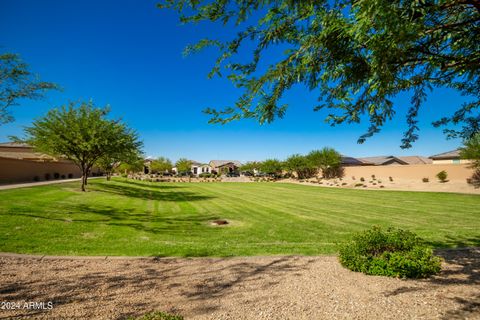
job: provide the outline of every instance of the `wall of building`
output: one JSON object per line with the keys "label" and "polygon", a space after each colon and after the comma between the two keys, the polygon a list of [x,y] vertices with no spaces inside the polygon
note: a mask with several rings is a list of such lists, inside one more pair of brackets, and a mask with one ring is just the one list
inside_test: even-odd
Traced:
{"label": "wall of building", "polygon": [[465,164],[472,163],[470,162],[472,161],[463,159],[459,160],[455,160],[449,159],[451,160],[433,160],[433,164]]}
{"label": "wall of building", "polygon": [[473,173],[473,169],[469,168],[468,164],[448,164],[436,164],[414,165],[407,165],[371,166],[367,166],[345,167],[344,170],[346,179],[355,176],[357,180],[361,177],[368,179],[373,175],[375,175],[377,179],[382,179],[387,180],[390,176],[394,179],[398,179],[415,180],[419,181],[423,178],[428,178],[433,181],[437,179],[436,174],[444,169],[448,173],[448,180],[465,182],[467,178],[471,177]]}
{"label": "wall of building", "polygon": [[54,174],[57,173],[61,176],[64,175],[67,179],[69,174],[72,174],[75,179],[81,177],[81,171],[76,165],[70,162],[41,162],[4,158],[0,158],[0,184],[4,184],[22,182],[34,182],[36,176],[40,182],[46,180],[45,174],[50,174],[50,178],[54,180]]}

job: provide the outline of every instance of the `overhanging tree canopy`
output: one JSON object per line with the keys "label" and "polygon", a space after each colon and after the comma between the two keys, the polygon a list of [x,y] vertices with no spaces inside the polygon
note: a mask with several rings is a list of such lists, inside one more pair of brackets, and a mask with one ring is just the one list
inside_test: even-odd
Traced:
{"label": "overhanging tree canopy", "polygon": [[[294,84],[302,84],[319,96],[320,103],[313,108],[332,110],[326,120],[329,124],[358,123],[364,115],[369,119],[370,126],[367,132],[358,139],[359,144],[380,130],[383,125],[395,115],[393,98],[403,92],[411,93],[411,103],[408,107],[406,123],[408,127],[402,140],[402,148],[408,148],[418,137],[417,112],[432,87],[451,87],[471,99],[435,123],[436,126],[465,123],[462,130],[445,129],[449,136],[472,137],[480,128],[480,116],[478,110],[480,103],[480,0],[304,0],[300,1],[286,0],[245,1],[241,0],[204,1],[200,0],[164,0],[158,7],[175,9],[182,14],[181,21],[188,23],[206,20],[225,25],[233,25],[239,30],[232,40],[204,39],[186,49],[186,53],[196,51],[208,46],[215,46],[221,51],[210,76],[224,74],[243,91],[234,106],[220,110],[209,108],[205,111],[212,115],[211,123],[223,123],[242,118],[255,118],[262,124],[284,116],[287,106],[280,100]],[[286,49],[279,62],[261,60],[268,49],[279,47]],[[247,42],[255,48],[248,62],[243,61],[236,55]]]}
{"label": "overhanging tree canopy", "polygon": [[9,107],[13,106],[18,104],[19,100],[24,99],[37,99],[42,98],[44,93],[49,90],[58,89],[57,85],[53,83],[41,81],[38,76],[32,73],[29,69],[28,65],[22,61],[19,55],[11,53],[0,53],[0,125],[13,121],[13,117],[9,111]]}

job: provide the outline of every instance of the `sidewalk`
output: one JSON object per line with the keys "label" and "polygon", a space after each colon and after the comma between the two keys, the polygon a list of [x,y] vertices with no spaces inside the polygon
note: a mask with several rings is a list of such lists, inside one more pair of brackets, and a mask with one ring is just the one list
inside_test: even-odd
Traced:
{"label": "sidewalk", "polygon": [[[32,187],[46,185],[62,183],[70,182],[81,181],[81,178],[77,178],[73,179],[65,179],[48,181],[32,182],[14,184],[2,185],[0,185],[0,190],[16,189],[19,188]],[[106,178],[104,177],[89,177],[89,179]]]}

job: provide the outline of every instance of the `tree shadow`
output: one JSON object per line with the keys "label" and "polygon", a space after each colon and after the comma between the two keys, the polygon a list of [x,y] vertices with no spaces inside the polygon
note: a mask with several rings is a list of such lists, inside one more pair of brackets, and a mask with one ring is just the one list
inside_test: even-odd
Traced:
{"label": "tree shadow", "polygon": [[[427,284],[427,287],[419,287],[409,280],[406,281],[407,285],[385,293],[387,297],[400,295],[402,294],[430,289],[434,290],[438,287],[451,286],[464,286],[476,289],[480,284],[480,248],[463,248],[459,249],[439,249],[435,251],[435,254],[441,257],[444,261],[444,267],[440,274],[424,280],[415,280]],[[443,315],[443,319],[465,319],[473,316],[480,317],[480,294],[466,295],[462,297],[458,296],[449,299],[453,300],[459,307],[453,310],[449,310]]]}
{"label": "tree shadow", "polygon": [[136,180],[126,179],[124,180],[114,180],[115,183],[127,184],[133,186],[137,186],[142,188],[161,189],[169,189],[186,188],[183,186],[176,185],[170,184],[161,184],[157,182],[141,182]]}
{"label": "tree shadow", "polygon": [[149,200],[168,201],[177,202],[194,201],[209,200],[215,198],[215,197],[207,195],[203,195],[188,191],[160,191],[164,189],[171,189],[167,186],[158,186],[157,190],[153,190],[148,186],[142,185],[150,189],[140,188],[135,185],[131,186],[126,184],[102,184],[95,186],[94,190],[98,192],[104,192],[128,197]]}
{"label": "tree shadow", "polygon": [[[18,264],[29,263],[34,273],[15,273],[14,277],[0,277],[3,283],[0,293],[0,301],[53,301],[55,312],[58,308],[61,314],[65,314],[81,305],[81,318],[98,318],[98,301],[104,301],[104,306],[110,302],[123,309],[118,319],[123,319],[129,316],[137,316],[165,304],[165,300],[172,295],[179,304],[173,307],[188,308],[192,314],[208,314],[220,308],[219,299],[235,293],[233,288],[237,286],[247,291],[264,290],[279,282],[290,273],[308,268],[312,260],[301,260],[297,257],[279,257],[256,260],[248,258],[244,259],[213,258],[207,259],[153,259],[109,261],[87,260],[67,260],[45,259],[41,261],[32,258],[15,261]],[[7,314],[9,319],[35,316],[35,311],[18,310],[16,314]],[[15,263],[7,263],[9,273],[15,270]],[[149,299],[145,300],[141,292],[150,292]],[[47,316],[49,311],[43,311],[42,316]],[[179,311],[163,308],[164,311]],[[59,271],[58,265],[64,266]]]}
{"label": "tree shadow", "polygon": [[447,235],[441,240],[426,240],[425,243],[435,248],[441,249],[442,248],[455,248],[476,247],[480,247],[480,236],[451,236]]}

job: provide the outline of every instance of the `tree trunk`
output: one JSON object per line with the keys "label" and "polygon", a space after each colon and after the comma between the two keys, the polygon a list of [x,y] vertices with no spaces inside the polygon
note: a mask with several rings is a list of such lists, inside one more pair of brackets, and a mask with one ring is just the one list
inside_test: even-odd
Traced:
{"label": "tree trunk", "polygon": [[106,177],[107,181],[110,181],[111,179],[111,172],[106,172]]}
{"label": "tree trunk", "polygon": [[82,182],[81,189],[84,193],[86,191],[85,187],[86,183],[86,172],[83,172],[82,177]]}

